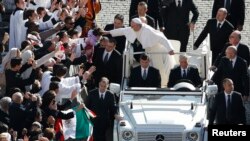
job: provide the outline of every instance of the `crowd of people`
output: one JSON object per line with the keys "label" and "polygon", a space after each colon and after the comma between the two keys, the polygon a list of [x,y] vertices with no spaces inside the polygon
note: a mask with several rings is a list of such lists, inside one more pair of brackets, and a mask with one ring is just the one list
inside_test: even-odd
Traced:
{"label": "crowd of people", "polygon": [[[134,55],[134,59],[141,65],[131,69],[128,85],[130,87],[160,87],[164,86],[171,87],[183,80],[189,80],[195,87],[199,87],[203,84],[197,67],[189,65],[187,56],[180,54],[178,67],[174,67],[176,63],[173,55],[177,52],[186,52],[190,31],[194,30],[196,21],[199,20],[199,12],[198,8],[193,0],[131,0],[129,19],[130,26],[125,28],[123,15],[117,13],[112,24],[108,24],[102,29],[95,20],[96,16],[102,9],[100,0],[1,0],[0,10],[2,17],[1,21],[7,20],[10,29],[4,33],[3,38],[0,44],[1,61],[0,84],[1,95],[0,104],[0,141],[5,141],[22,139],[31,141],[35,140],[44,141],[54,140],[83,141],[91,140],[98,141],[111,141],[113,120],[123,120],[119,115],[117,98],[109,89],[109,83],[122,83],[122,54],[128,41],[136,52],[146,52],[140,55]],[[210,68],[214,73],[213,77],[208,82],[217,84],[221,94],[216,97],[209,119],[212,125],[215,119],[222,115],[216,123],[246,124],[245,119],[240,119],[235,116],[245,116],[243,103],[249,99],[249,75],[247,71],[250,60],[249,47],[240,42],[241,38],[241,30],[243,30],[245,14],[245,5],[244,0],[215,0],[212,11],[213,17],[208,21],[194,44],[194,49],[198,48],[204,39],[210,34],[210,42],[212,54],[212,64]],[[230,105],[234,111],[228,113],[234,116],[225,117],[225,113],[217,115],[217,110],[226,111],[220,108],[221,95],[225,94],[231,95],[231,101],[225,103],[226,105],[235,99],[239,104]],[[180,50],[175,50],[169,39],[180,41]],[[75,128],[73,135],[65,131],[68,123],[70,128]],[[149,54],[153,52],[162,52],[165,54]],[[188,18],[191,12],[193,18]],[[78,122],[76,124],[70,123],[74,121]]]}

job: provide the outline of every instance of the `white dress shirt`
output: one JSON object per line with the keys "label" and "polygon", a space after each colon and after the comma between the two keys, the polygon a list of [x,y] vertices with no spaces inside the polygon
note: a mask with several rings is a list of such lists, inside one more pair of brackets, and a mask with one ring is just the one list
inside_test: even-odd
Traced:
{"label": "white dress shirt", "polygon": [[99,98],[102,98],[102,94],[103,96],[103,100],[105,97],[106,91],[103,93],[99,91]]}
{"label": "white dress shirt", "polygon": [[177,8],[178,6],[178,1],[180,1],[180,6],[182,6],[182,0],[175,0]]}

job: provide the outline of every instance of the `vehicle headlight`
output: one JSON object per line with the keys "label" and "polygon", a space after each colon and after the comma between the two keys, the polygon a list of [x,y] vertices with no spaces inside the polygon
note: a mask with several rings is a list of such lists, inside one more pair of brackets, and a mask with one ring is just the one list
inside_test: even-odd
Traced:
{"label": "vehicle headlight", "polygon": [[123,131],[122,134],[122,138],[125,140],[131,140],[133,137],[133,132],[131,131]]}
{"label": "vehicle headlight", "polygon": [[187,132],[186,138],[190,141],[196,141],[198,138],[198,133],[196,132]]}

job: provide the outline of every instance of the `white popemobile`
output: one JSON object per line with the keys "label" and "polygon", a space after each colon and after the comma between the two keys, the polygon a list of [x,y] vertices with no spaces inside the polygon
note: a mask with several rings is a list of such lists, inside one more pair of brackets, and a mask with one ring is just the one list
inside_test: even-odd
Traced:
{"label": "white popemobile", "polygon": [[[132,57],[131,48],[128,46],[125,50],[123,58],[123,81],[121,86],[117,84],[110,84],[110,90],[114,92],[119,98],[119,113],[124,119],[119,122],[115,121],[113,135],[115,141],[202,141],[207,140],[207,136],[206,132],[208,122],[207,118],[209,103],[209,97],[214,96],[217,92],[217,85],[208,85],[205,80],[201,88],[196,88],[191,84],[187,82],[181,82],[177,84],[172,88],[130,88],[127,86],[131,67],[134,62]],[[208,67],[210,58],[208,51],[202,49],[189,53],[185,53],[191,57],[188,64],[196,65],[200,71],[200,75],[204,80],[209,78]]]}

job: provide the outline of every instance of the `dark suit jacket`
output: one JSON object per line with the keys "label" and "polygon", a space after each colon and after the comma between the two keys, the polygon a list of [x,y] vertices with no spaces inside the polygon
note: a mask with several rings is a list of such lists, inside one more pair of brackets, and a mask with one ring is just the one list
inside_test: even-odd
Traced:
{"label": "dark suit jacket", "polygon": [[[249,66],[250,60],[250,54],[249,47],[247,45],[240,43],[239,44],[237,48],[237,55],[247,61],[247,66]],[[226,43],[226,44],[223,49],[222,51],[216,59],[215,64],[214,62],[214,66],[218,67],[220,61],[223,56],[225,56],[225,52],[227,48],[228,47],[232,44],[229,43]]]}
{"label": "dark suit jacket", "polygon": [[159,25],[159,27],[163,27],[163,22],[162,18],[160,14],[161,4],[161,0],[131,0],[130,8],[129,13],[129,21],[131,21],[131,17],[137,14],[137,9],[138,3],[142,1],[147,2],[148,6],[148,9],[147,14],[152,17],[154,18],[155,22],[155,27],[153,28],[157,29],[157,22]]}
{"label": "dark suit jacket", "polygon": [[145,81],[142,77],[141,70],[141,66],[136,66],[138,67],[133,68],[130,75],[129,84],[130,87],[159,87],[160,89],[161,85],[161,77],[158,69],[157,69],[153,67],[149,67],[146,80]]}
{"label": "dark suit jacket", "polygon": [[224,92],[218,93],[215,97],[214,102],[211,109],[209,119],[209,124],[213,124],[214,120],[216,120],[216,124],[245,124],[246,122],[245,108],[244,107],[241,94],[237,92],[234,91],[232,94],[231,99],[231,121],[226,121],[226,100]]}
{"label": "dark suit jacket", "polygon": [[5,71],[6,83],[6,96],[10,96],[11,97],[10,93],[9,93],[11,88],[15,88],[15,87],[19,88],[24,92],[26,91],[25,88],[26,85],[30,85],[34,83],[35,79],[35,71],[33,68],[29,78],[25,79],[22,78],[21,75],[25,70],[31,67],[32,66],[27,64],[27,63],[22,66],[22,68],[18,71],[13,71],[10,69],[9,69]]}
{"label": "dark suit jacket", "polygon": [[199,15],[199,12],[196,6],[193,1],[194,0],[183,0],[181,8],[177,8],[175,1],[172,2],[169,6],[164,8],[162,18],[163,16],[164,25],[166,29],[166,35],[168,35],[172,37],[173,38],[179,34],[184,34],[182,33],[189,35],[189,21],[190,23],[189,16],[191,11],[193,15],[193,16],[191,20],[192,23],[196,23],[197,20]]}
{"label": "dark suit jacket", "polygon": [[91,122],[92,120],[94,126],[93,135],[95,141],[106,141],[105,136],[105,135],[107,132],[108,128],[112,127],[112,123],[114,119],[114,115],[117,114],[117,108],[114,96],[114,94],[109,91],[106,91],[105,95],[104,100],[100,99],[99,93],[99,89],[95,89],[91,91],[90,92],[88,96],[87,95],[86,104],[85,102],[86,107],[92,111],[96,114],[96,118],[91,119]]}
{"label": "dark suit jacket", "polygon": [[[197,86],[201,85],[201,79],[199,75],[198,69],[194,67],[188,66],[187,73],[187,78],[184,78],[186,79],[191,80],[195,87],[199,87]],[[172,69],[170,73],[168,85],[166,86],[171,87],[172,87],[182,79],[183,79],[182,77],[181,68],[180,66],[177,67]]]}
{"label": "dark suit jacket", "polygon": [[[157,26],[155,26],[155,22],[154,18],[150,17],[152,16],[147,15],[146,14],[147,24],[154,28]],[[136,15],[134,15],[131,17],[131,21],[133,18],[138,18],[139,17],[136,13]],[[129,23],[130,23],[130,22],[129,21]]]}
{"label": "dark suit jacket", "polygon": [[101,77],[106,77],[110,80],[110,84],[111,82],[120,84],[121,83],[122,73],[122,57],[120,53],[116,50],[114,49],[112,53],[109,58],[108,62],[105,64],[103,61],[103,56],[105,49],[103,48],[104,49],[99,49],[97,53],[96,51],[95,57],[92,57],[96,59],[93,61],[94,65],[95,67],[96,65],[96,70],[93,75],[94,75],[95,83],[96,81],[96,86],[98,86],[98,83]]}
{"label": "dark suit jacket", "polygon": [[202,31],[194,44],[195,47],[199,47],[199,46],[207,36],[209,33],[210,35],[210,43],[211,51],[220,52],[221,52],[225,44],[228,40],[228,39],[234,28],[233,27],[230,23],[226,20],[219,31],[217,31],[217,20],[215,19],[209,19],[206,24],[203,30]]}
{"label": "dark suit jacket", "polygon": [[[227,19],[236,29],[238,24],[243,26],[244,25],[245,13],[245,0],[231,0],[231,4],[230,11],[228,11],[229,13],[227,17]],[[212,17],[215,18],[217,13],[218,9],[224,7],[224,4],[225,0],[214,0],[214,2],[212,12]]]}
{"label": "dark suit jacket", "polygon": [[[116,36],[118,37],[113,37],[116,41],[117,42],[116,46],[116,50],[120,52],[120,54],[123,54],[124,48],[125,50],[126,41],[126,37],[124,36]],[[109,31],[114,29],[114,24],[107,24],[104,29],[104,30]],[[111,35],[107,35],[107,37],[111,38],[112,36]]]}
{"label": "dark suit jacket", "polygon": [[223,57],[220,62],[217,70],[212,77],[212,80],[217,84],[219,89],[222,90],[222,80],[225,78],[231,78],[234,84],[234,90],[240,92],[243,96],[248,95],[249,95],[249,77],[247,71],[247,64],[245,60],[240,57],[237,57],[236,60],[233,70],[229,59],[225,57]]}

